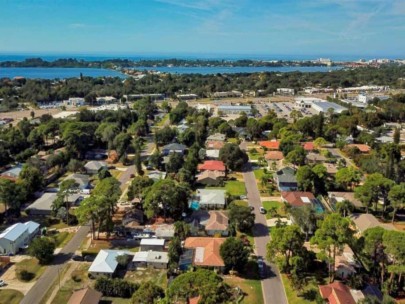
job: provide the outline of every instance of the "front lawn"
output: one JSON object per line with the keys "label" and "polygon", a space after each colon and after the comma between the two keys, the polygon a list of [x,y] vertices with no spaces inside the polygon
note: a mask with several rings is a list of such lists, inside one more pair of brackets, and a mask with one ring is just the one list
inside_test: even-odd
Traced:
{"label": "front lawn", "polygon": [[254,174],[256,179],[260,182],[262,177],[265,175],[264,170],[262,169],[256,169],[255,171],[254,169]]}
{"label": "front lawn", "polygon": [[[38,260],[35,258],[30,258],[21,261],[15,264],[16,266],[16,270],[15,268],[17,278],[21,281],[25,282],[29,282],[32,281],[36,278],[37,278],[44,272],[46,267],[39,264]],[[22,280],[20,275],[17,275],[22,271],[26,271],[30,274],[31,278],[27,280]]]}
{"label": "front lawn", "polygon": [[244,297],[242,302],[240,303],[247,304],[262,304],[263,302],[262,289],[261,285],[261,281],[259,280],[244,279],[236,276],[228,276],[224,278],[224,281],[228,284],[233,287],[238,287],[245,293],[245,297]]}
{"label": "front lawn", "polygon": [[284,217],[286,216],[283,206],[284,208],[283,203],[275,201],[264,201],[266,202],[262,202],[263,207],[267,210],[266,217],[268,219],[275,217],[275,213],[270,210],[275,210],[279,216]]}
{"label": "front lawn", "polygon": [[248,202],[243,200],[234,200],[232,203],[238,206],[248,207]]}
{"label": "front lawn", "polygon": [[89,265],[84,263],[78,265],[76,269],[71,273],[70,277],[61,287],[58,291],[51,303],[54,304],[67,303],[70,297],[75,290],[79,289],[88,284],[87,282],[89,281],[87,273]]}
{"label": "front lawn", "polygon": [[233,196],[237,196],[246,195],[246,191],[244,182],[238,181],[227,181],[225,185],[225,188],[228,193]]}
{"label": "front lawn", "polygon": [[24,296],[20,291],[12,289],[1,289],[0,292],[0,304],[16,304],[20,303]]}
{"label": "front lawn", "polygon": [[317,303],[316,298],[319,293],[319,292],[318,286],[313,278],[309,280],[307,285],[304,289],[300,296],[298,294],[296,290],[294,290],[289,279],[288,278],[285,274],[281,275],[284,286],[286,292],[287,298],[289,304],[308,304]]}
{"label": "front lawn", "polygon": [[52,237],[55,241],[56,248],[63,247],[73,238],[74,234],[75,233],[71,233],[64,231],[65,232],[61,232],[56,235]]}

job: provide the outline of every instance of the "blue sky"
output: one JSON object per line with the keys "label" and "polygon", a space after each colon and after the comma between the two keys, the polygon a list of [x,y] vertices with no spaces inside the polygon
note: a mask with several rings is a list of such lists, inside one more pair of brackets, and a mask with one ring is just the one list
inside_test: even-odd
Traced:
{"label": "blue sky", "polygon": [[0,0],[0,53],[69,53],[92,54],[246,54],[277,55],[281,54],[296,55],[351,55],[405,57],[405,0],[211,0]]}

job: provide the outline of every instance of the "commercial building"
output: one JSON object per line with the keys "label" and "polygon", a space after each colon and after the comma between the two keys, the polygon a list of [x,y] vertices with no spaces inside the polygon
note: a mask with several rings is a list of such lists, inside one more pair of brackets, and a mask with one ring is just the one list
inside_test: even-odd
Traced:
{"label": "commercial building", "polygon": [[219,106],[218,107],[218,112],[220,112],[224,114],[240,114],[244,112],[245,114],[250,115],[252,111],[252,107],[250,106],[232,105],[221,105]]}

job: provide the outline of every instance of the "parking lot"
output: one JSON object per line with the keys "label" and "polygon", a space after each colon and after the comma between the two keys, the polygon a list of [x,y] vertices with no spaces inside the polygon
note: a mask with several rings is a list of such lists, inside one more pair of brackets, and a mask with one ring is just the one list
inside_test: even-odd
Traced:
{"label": "parking lot", "polygon": [[277,115],[278,118],[284,118],[288,120],[288,121],[292,121],[293,120],[290,116],[291,112],[294,110],[298,110],[302,113],[303,117],[307,116],[311,116],[317,114],[312,108],[299,108],[295,107],[295,103],[293,102],[277,102],[275,103],[255,104],[256,107],[262,115],[266,115],[269,110],[273,110]]}

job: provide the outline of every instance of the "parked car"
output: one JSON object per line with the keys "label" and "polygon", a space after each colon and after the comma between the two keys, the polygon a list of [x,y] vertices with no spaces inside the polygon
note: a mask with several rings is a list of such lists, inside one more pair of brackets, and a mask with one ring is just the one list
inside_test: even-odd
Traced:
{"label": "parked car", "polygon": [[264,207],[260,207],[260,213],[262,214],[266,214],[267,212],[265,208]]}
{"label": "parked car", "polygon": [[82,256],[80,255],[73,255],[72,258],[72,260],[77,261],[83,261],[84,260]]}
{"label": "parked car", "polygon": [[250,210],[253,211],[254,210],[254,206],[250,206]]}
{"label": "parked car", "polygon": [[0,287],[2,287],[6,285],[6,282],[4,280],[0,280]]}
{"label": "parked car", "polygon": [[241,195],[240,198],[242,200],[246,200],[247,198],[247,196],[245,195]]}
{"label": "parked car", "polygon": [[264,263],[262,257],[258,257],[257,262],[259,270],[262,270],[264,267]]}
{"label": "parked car", "polygon": [[84,256],[84,261],[91,262],[93,262],[95,258],[95,256],[91,255],[88,255]]}

